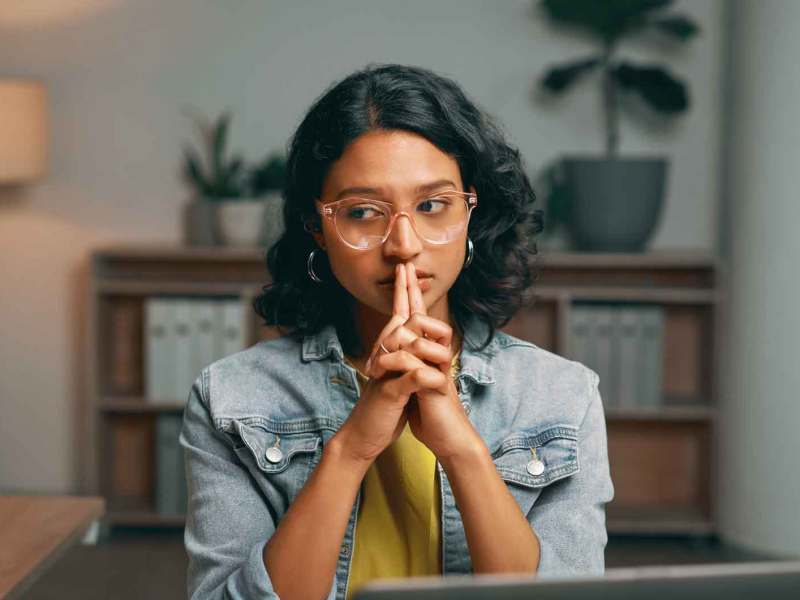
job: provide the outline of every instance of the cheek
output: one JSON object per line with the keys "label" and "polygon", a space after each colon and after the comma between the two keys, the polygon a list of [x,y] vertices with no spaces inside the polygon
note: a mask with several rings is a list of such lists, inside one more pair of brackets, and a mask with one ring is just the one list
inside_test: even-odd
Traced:
{"label": "cheek", "polygon": [[364,289],[368,283],[372,278],[370,266],[366,264],[363,256],[355,256],[346,249],[342,248],[338,245],[329,245],[328,250],[328,256],[333,274],[341,285],[354,296],[362,295],[359,291]]}
{"label": "cheek", "polygon": [[447,253],[443,253],[440,263],[442,266],[442,279],[446,278],[449,284],[452,284],[458,277],[462,269],[466,254],[464,248],[462,248],[460,242],[454,242],[452,246],[448,248]]}

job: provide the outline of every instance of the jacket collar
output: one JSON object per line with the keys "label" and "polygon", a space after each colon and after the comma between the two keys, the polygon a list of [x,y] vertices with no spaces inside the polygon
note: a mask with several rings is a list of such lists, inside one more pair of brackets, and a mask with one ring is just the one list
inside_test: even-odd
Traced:
{"label": "jacket collar", "polygon": [[[497,336],[482,350],[475,349],[481,344],[488,334],[488,325],[472,314],[465,325],[465,338],[462,344],[460,361],[461,367],[458,379],[471,379],[480,385],[495,384],[495,376],[493,360],[498,349]],[[332,354],[337,362],[343,361],[344,353],[334,325],[328,323],[318,333],[305,335],[302,344],[302,357],[304,361],[321,360],[326,358]]]}

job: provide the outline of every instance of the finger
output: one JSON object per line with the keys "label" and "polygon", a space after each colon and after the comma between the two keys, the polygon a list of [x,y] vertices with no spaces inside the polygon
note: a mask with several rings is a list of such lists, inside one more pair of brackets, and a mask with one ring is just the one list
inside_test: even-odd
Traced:
{"label": "finger", "polygon": [[423,337],[405,325],[401,325],[383,339],[386,347],[395,351],[403,350],[409,352],[427,364],[434,365],[445,373],[449,373],[450,366],[452,359],[452,348],[446,344],[442,344],[436,340]]}
{"label": "finger", "polygon": [[425,314],[415,313],[402,325],[406,328],[411,330],[418,336],[430,339],[435,341],[443,346],[448,347],[451,345],[453,331],[451,326],[445,323],[440,320]]}
{"label": "finger", "polygon": [[380,346],[382,342],[386,345],[387,335],[393,330],[402,325],[404,317],[396,315],[393,315],[378,335],[374,344],[370,352],[370,355],[365,364],[365,368],[367,375],[372,376],[370,373],[375,358],[384,352]]}
{"label": "finger", "polygon": [[426,339],[418,336],[409,346],[404,346],[404,350],[409,352],[427,364],[432,364],[437,366],[439,370],[448,375],[452,359],[452,350],[432,340]]}
{"label": "finger", "polygon": [[419,337],[418,333],[401,323],[383,337],[383,345],[391,352],[403,349],[410,345],[413,341]]}
{"label": "finger", "polygon": [[[393,315],[376,338],[365,366],[366,372],[369,375],[372,364],[376,356],[380,355],[383,351],[380,347],[381,341],[386,345],[388,335],[403,324],[405,317],[397,315]],[[387,346],[385,347],[390,348],[394,346]]]}
{"label": "finger", "polygon": [[373,361],[380,348],[380,344],[388,334],[405,321],[409,315],[408,296],[405,269],[403,263],[398,263],[395,267],[395,284],[394,289],[393,312],[392,316],[377,337],[365,366],[368,375]]}
{"label": "finger", "polygon": [[421,366],[426,366],[423,362],[412,354],[402,349],[387,354],[383,353],[377,354],[371,364],[370,373],[367,374],[372,378],[380,379],[388,372],[398,372],[402,373]]}
{"label": "finger", "polygon": [[425,366],[414,369],[406,373],[402,376],[396,379],[389,380],[386,384],[386,391],[393,396],[401,396],[410,395],[421,390],[433,390],[446,393],[448,382],[447,377],[439,371],[431,367]]}
{"label": "finger", "polygon": [[418,338],[415,343],[424,348],[417,351],[423,356],[420,356],[405,349],[387,354],[382,354],[377,356],[368,375],[372,378],[380,379],[388,372],[396,372],[403,373],[420,367],[435,368],[423,361],[427,360],[435,365],[436,369],[449,377],[450,353],[447,349],[429,340]]}
{"label": "finger", "polygon": [[427,311],[421,290],[420,291],[418,280],[416,276],[416,269],[413,263],[406,263],[408,282],[408,291],[409,309],[411,314],[416,313],[421,313],[426,315]]}
{"label": "finger", "polygon": [[393,310],[393,314],[408,318],[410,314],[409,309],[409,300],[407,286],[407,275],[406,270],[403,264],[399,263],[395,269],[394,303]]}

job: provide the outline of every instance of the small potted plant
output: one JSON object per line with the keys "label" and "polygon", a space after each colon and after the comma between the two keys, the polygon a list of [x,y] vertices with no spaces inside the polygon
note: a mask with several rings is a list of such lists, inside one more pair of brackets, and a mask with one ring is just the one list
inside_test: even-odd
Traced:
{"label": "small potted plant", "polygon": [[248,167],[241,155],[226,156],[226,147],[231,113],[225,112],[213,124],[200,117],[194,117],[204,141],[206,154],[205,167],[198,152],[189,146],[185,147],[183,173],[186,180],[194,189],[198,201],[215,206],[215,236],[225,245],[252,246],[264,243],[266,228],[273,237],[276,229],[282,228],[282,220],[276,226],[271,218],[280,219],[280,209],[271,211],[269,228],[265,227],[267,207],[280,204],[274,193],[282,187],[283,160],[277,155],[269,157],[263,164],[252,167]]}
{"label": "small potted plant", "polygon": [[649,108],[663,115],[675,115],[685,112],[690,105],[687,86],[661,66],[636,64],[616,57],[617,46],[623,39],[647,30],[655,30],[681,42],[691,39],[700,29],[686,16],[661,14],[662,10],[672,4],[672,0],[541,0],[540,5],[551,22],[560,26],[582,29],[598,40],[601,49],[595,54],[549,68],[539,82],[541,89],[552,95],[562,94],[588,73],[599,70],[606,129],[606,156],[567,156],[543,178],[551,183],[552,198],[565,202],[566,206],[558,207],[554,214],[564,222],[577,250],[641,252],[654,230],[661,212],[668,162],[667,157],[619,157],[619,115],[622,93],[632,93],[642,99]]}
{"label": "small potted plant", "polygon": [[247,189],[252,197],[263,198],[265,203],[265,215],[261,240],[262,245],[269,247],[282,235],[284,227],[283,214],[282,192],[285,182],[286,160],[280,153],[273,153],[268,155],[259,163],[255,165],[248,171],[247,182]]}

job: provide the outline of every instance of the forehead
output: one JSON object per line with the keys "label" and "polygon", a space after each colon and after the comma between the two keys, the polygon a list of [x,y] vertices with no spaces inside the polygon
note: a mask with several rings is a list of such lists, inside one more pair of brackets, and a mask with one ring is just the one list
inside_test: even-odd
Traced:
{"label": "forehead", "polygon": [[451,181],[458,189],[462,189],[459,166],[455,159],[421,136],[406,131],[372,131],[357,138],[331,167],[323,183],[322,196],[327,199],[332,199],[348,188],[367,188],[375,190],[377,194],[390,198],[397,194],[414,193],[420,185],[443,180]]}

